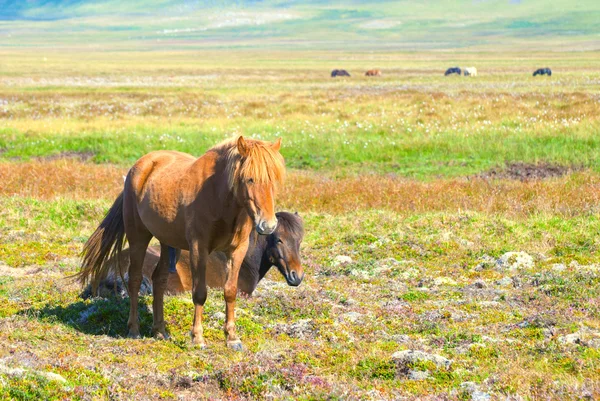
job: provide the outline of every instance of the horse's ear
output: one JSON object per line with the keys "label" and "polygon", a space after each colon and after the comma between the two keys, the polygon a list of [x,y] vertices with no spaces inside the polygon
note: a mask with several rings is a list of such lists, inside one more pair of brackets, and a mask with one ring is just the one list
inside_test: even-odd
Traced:
{"label": "horse's ear", "polygon": [[243,136],[240,136],[237,141],[237,146],[239,154],[243,157],[247,157],[249,154],[249,149],[248,145]]}
{"label": "horse's ear", "polygon": [[280,150],[281,144],[281,137],[280,137],[273,143],[272,148],[276,152]]}
{"label": "horse's ear", "polygon": [[297,216],[299,216],[298,212],[296,210],[294,214]]}

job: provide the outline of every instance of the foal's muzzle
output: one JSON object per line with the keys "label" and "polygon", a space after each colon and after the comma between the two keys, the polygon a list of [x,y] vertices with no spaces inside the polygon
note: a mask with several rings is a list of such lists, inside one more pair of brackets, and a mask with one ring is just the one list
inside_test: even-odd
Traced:
{"label": "foal's muzzle", "polygon": [[273,219],[273,221],[269,222],[265,220],[260,221],[256,226],[256,231],[261,235],[267,235],[272,234],[275,230],[277,226],[277,219]]}

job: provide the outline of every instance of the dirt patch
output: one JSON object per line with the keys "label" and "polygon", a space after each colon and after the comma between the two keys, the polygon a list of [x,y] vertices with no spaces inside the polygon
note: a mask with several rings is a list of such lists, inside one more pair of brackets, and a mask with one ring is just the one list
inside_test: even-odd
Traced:
{"label": "dirt patch", "polygon": [[496,167],[480,174],[476,177],[488,179],[509,179],[522,181],[537,180],[556,177],[561,177],[574,171],[581,170],[581,167],[559,165],[545,162],[536,164],[520,162],[507,163],[505,167]]}
{"label": "dirt patch", "polygon": [[81,161],[86,162],[92,159],[96,154],[93,152],[86,152],[66,151],[68,152],[63,152],[51,155],[40,157],[39,160],[44,161],[53,161],[63,159],[73,159]]}

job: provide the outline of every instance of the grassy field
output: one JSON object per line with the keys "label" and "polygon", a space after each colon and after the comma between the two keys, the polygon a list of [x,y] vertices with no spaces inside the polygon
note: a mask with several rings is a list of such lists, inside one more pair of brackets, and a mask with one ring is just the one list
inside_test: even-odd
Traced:
{"label": "grassy field", "polygon": [[[0,399],[479,399],[595,399],[600,397],[600,208],[600,95],[600,62],[596,53],[456,53],[230,52],[110,53],[1,50],[0,81]],[[247,351],[238,354],[226,349],[221,327],[224,304],[220,291],[210,291],[204,328],[209,350],[194,349],[189,340],[192,315],[191,296],[169,297],[165,306],[171,341],[150,339],[151,297],[142,298],[142,340],[126,339],[127,299],[80,299],[80,287],[67,278],[79,269],[79,251],[121,189],[123,175],[138,157],[154,149],[175,149],[199,155],[219,140],[241,134],[270,140],[282,136],[289,178],[278,200],[278,209],[300,212],[308,232],[301,250],[307,277],[299,288],[289,288],[276,271],[271,273],[252,297],[239,300],[237,323]],[[443,77],[443,70],[454,65],[478,67],[479,77]],[[403,360],[392,355],[409,349],[448,359]],[[346,67],[353,77],[331,80],[329,70]],[[553,77],[531,77],[534,69],[550,66]],[[365,69],[381,68],[382,78],[363,77]]]}

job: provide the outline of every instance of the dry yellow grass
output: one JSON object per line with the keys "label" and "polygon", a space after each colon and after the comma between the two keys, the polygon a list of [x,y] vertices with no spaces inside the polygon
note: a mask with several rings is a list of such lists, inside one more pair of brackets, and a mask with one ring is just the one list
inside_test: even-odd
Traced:
{"label": "dry yellow grass", "polygon": [[109,198],[117,195],[123,182],[122,176],[127,173],[126,169],[108,165],[96,165],[69,159],[61,159],[53,161],[11,162],[0,162],[0,195],[5,196],[21,196],[39,199],[50,199],[60,197],[79,199]]}
{"label": "dry yellow grass", "polygon": [[[431,211],[447,211],[468,210],[517,216],[541,212],[546,212],[566,217],[596,211],[600,202],[600,175],[587,171],[570,174],[563,177],[536,181],[490,180],[481,178],[441,179],[425,182],[398,178],[390,176],[362,175],[339,178],[326,174],[291,170],[278,200],[279,208],[337,214],[366,209],[384,209],[402,213],[419,213]],[[41,199],[65,198],[80,199],[112,199],[120,192],[127,169],[122,167],[87,163],[72,159],[11,163],[0,163],[0,196],[17,196]]]}

